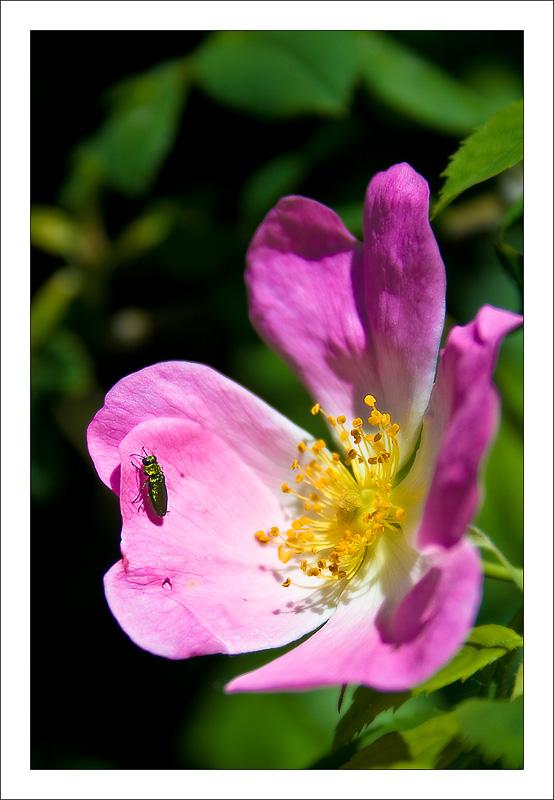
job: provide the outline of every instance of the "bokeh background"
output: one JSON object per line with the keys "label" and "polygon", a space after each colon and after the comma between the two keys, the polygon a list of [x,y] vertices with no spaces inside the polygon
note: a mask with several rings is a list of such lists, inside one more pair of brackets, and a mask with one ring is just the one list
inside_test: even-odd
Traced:
{"label": "bokeh background", "polygon": [[[117,499],[98,479],[86,450],[86,428],[109,388],[123,376],[161,360],[180,359],[206,363],[249,388],[304,427],[313,430],[310,399],[279,358],[261,343],[249,323],[243,277],[245,252],[257,225],[283,194],[303,194],[332,207],[359,238],[365,187],[374,173],[406,160],[429,181],[434,203],[444,180],[440,176],[461,141],[496,111],[522,96],[523,33],[518,31],[290,32],[36,32],[31,32],[32,236],[32,767],[42,769],[333,768],[348,758],[330,755],[339,688],[302,694],[225,696],[221,690],[227,679],[269,659],[269,654],[202,658],[176,663],[152,656],[133,645],[111,616],[103,596],[102,576],[119,557],[120,514]],[[521,171],[517,167],[468,191],[432,221],[448,272],[447,326],[469,321],[484,302],[521,312]],[[503,344],[496,377],[503,400],[502,424],[485,473],[486,497],[478,523],[518,567],[522,557],[522,333],[517,331]],[[510,625],[521,603],[515,587],[487,579],[480,621]],[[476,692],[474,682],[448,689],[459,699]],[[405,713],[420,712],[426,701],[423,697]]]}

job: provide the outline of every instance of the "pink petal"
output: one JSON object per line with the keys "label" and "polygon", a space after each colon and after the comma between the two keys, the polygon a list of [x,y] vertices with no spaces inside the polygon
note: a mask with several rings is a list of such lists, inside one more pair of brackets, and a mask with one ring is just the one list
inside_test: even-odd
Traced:
{"label": "pink petal", "polygon": [[478,313],[474,321],[463,327],[456,327],[451,331],[442,355],[435,385],[425,421],[421,447],[412,471],[417,475],[419,468],[426,472],[436,464],[417,539],[417,548],[426,548],[434,544],[449,547],[461,538],[476,512],[479,502],[479,472],[482,459],[496,432],[499,412],[499,397],[493,382],[494,369],[500,344],[506,334],[521,324],[520,315],[485,305]]}
{"label": "pink petal", "polygon": [[122,379],[107,393],[104,405],[92,420],[87,433],[89,451],[101,479],[118,493],[120,457],[118,447],[123,438],[139,423],[159,418],[190,420],[215,433],[219,438],[228,443],[240,458],[258,472],[261,480],[276,491],[283,480],[284,465],[289,465],[296,454],[296,444],[309,435],[244,388],[206,366],[187,362],[164,362],[141,370]]}
{"label": "pink petal", "polygon": [[374,177],[369,186],[366,199],[364,246],[351,236],[331,209],[301,197],[285,197],[266,217],[256,233],[247,255],[247,281],[252,322],[262,337],[282,355],[328,414],[345,414],[349,418],[368,415],[362,399],[369,393],[377,397],[377,406],[400,424],[403,459],[407,458],[414,443],[431,390],[443,322],[445,283],[444,268],[428,219],[428,184],[408,164],[400,164]]}
{"label": "pink petal", "polygon": [[422,417],[429,402],[444,321],[446,280],[443,262],[428,219],[429,189],[426,181],[407,164],[399,164],[373,177],[367,191],[364,219],[365,298],[369,338],[376,356],[378,372],[381,379],[378,407],[387,412],[399,424],[409,453],[418,435]]}
{"label": "pink petal", "polygon": [[462,644],[475,619],[481,598],[481,572],[479,556],[469,543],[463,542],[451,549],[437,551],[428,558],[426,572],[399,604],[394,595],[379,607],[371,606],[372,593],[359,593],[347,602],[341,602],[334,616],[309,639],[293,650],[257,670],[234,679],[227,685],[227,691],[288,691],[351,683],[365,684],[381,691],[397,691],[404,690],[424,681],[451,659]]}
{"label": "pink petal", "polygon": [[[120,442],[121,473],[122,559],[105,576],[105,593],[112,612],[131,640],[152,653],[175,659],[210,653],[236,653],[281,646],[311,631],[327,619],[331,611],[322,601],[316,605],[307,590],[281,585],[291,570],[279,563],[275,546],[261,544],[254,536],[255,531],[276,525],[286,530],[289,519],[279,500],[284,495],[267,489],[255,469],[246,464],[224,440],[190,421],[164,417],[140,423]],[[164,472],[168,494],[168,513],[162,519],[153,514],[147,496],[142,507],[133,501],[145,480],[141,472],[132,466],[131,453],[140,454],[142,446],[155,455]]]}

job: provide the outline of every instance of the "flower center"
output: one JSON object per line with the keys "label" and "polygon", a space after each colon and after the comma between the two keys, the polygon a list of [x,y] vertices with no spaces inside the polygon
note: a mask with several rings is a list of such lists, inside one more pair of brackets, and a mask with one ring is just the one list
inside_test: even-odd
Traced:
{"label": "flower center", "polygon": [[[344,449],[344,455],[329,451],[323,440],[318,440],[309,448],[303,441],[297,445],[299,454],[311,453],[314,458],[301,464],[296,457],[290,467],[296,473],[294,490],[286,482],[281,486],[282,493],[293,493],[303,504],[305,513],[293,521],[289,530],[282,532],[275,526],[268,531],[259,531],[254,535],[262,543],[279,540],[278,558],[284,565],[294,558],[299,561],[298,567],[306,576],[332,582],[352,578],[361,566],[368,551],[386,530],[398,530],[406,512],[391,501],[392,484],[398,468],[400,456],[397,438],[399,426],[391,423],[390,416],[377,410],[374,396],[367,395],[364,402],[372,409],[367,423],[378,430],[371,434],[364,432],[362,418],[355,418],[348,430],[345,416],[328,416],[317,403],[311,410],[314,415],[322,413],[336,431]],[[288,577],[282,586],[289,586],[292,580]]]}

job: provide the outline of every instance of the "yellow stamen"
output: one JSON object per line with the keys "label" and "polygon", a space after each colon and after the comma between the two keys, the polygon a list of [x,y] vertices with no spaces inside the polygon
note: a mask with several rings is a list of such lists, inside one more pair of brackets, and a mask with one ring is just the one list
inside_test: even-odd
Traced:
{"label": "yellow stamen", "polygon": [[[309,444],[301,442],[297,445],[298,454],[307,458],[292,460],[291,469],[295,471],[296,490],[284,482],[281,487],[282,493],[295,495],[304,513],[290,522],[290,527],[283,535],[275,525],[268,532],[259,531],[254,535],[263,544],[279,536],[278,558],[282,565],[297,557],[300,571],[310,579],[316,578],[325,583],[351,579],[367,557],[371,557],[382,535],[399,530],[406,517],[406,511],[394,503],[392,486],[400,461],[398,439],[399,425],[391,422],[389,414],[378,411],[373,395],[367,395],[363,400],[371,409],[369,424],[378,430],[371,435],[363,431],[363,418],[354,418],[347,429],[345,415],[330,416],[316,403],[311,410],[312,414],[322,413],[343,444],[343,453],[330,452],[322,439]],[[288,578],[282,586],[289,586],[291,582]]]}

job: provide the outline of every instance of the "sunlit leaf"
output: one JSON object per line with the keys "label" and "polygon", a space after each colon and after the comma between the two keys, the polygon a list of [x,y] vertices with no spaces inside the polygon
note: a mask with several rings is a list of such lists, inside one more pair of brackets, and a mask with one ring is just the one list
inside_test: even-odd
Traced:
{"label": "sunlit leaf", "polygon": [[[411,730],[387,734],[363,749],[352,758],[342,769],[414,768],[419,769],[431,769],[435,767],[442,753],[457,736],[460,730],[460,723],[453,713],[438,715]],[[453,759],[460,749],[454,746],[450,755]]]}
{"label": "sunlit leaf", "polygon": [[50,337],[64,318],[68,310],[83,289],[84,283],[84,277],[82,272],[78,267],[66,266],[57,270],[42,284],[33,297],[31,305],[31,345],[34,349],[45,343]]}
{"label": "sunlit leaf", "polygon": [[375,93],[382,101],[400,113],[426,126],[455,135],[463,135],[482,122],[496,109],[491,106],[491,101],[420,55],[382,32],[372,31],[359,36],[356,41],[359,65],[363,78],[371,92]]}
{"label": "sunlit leaf", "polygon": [[32,245],[56,256],[69,257],[74,251],[79,239],[79,227],[71,215],[59,208],[48,206],[34,206],[31,211],[31,241]]}
{"label": "sunlit leaf", "polygon": [[340,115],[346,112],[350,99],[356,66],[354,47],[355,34],[347,31],[227,31],[214,34],[199,49],[194,56],[195,75],[200,86],[218,102],[258,116],[271,117],[284,117],[302,114]]}
{"label": "sunlit leaf", "polygon": [[435,216],[464,191],[473,186],[503,172],[521,161],[523,157],[523,101],[518,101],[499,111],[463,142],[442,174],[448,178],[440,192],[440,198],[434,208],[431,217]]}
{"label": "sunlit leaf", "polygon": [[450,663],[429,680],[415,689],[414,693],[424,692],[427,694],[452,683],[458,680],[464,681],[476,672],[492,663],[503,656],[512,649],[522,646],[523,641],[514,630],[498,625],[491,624],[478,627],[473,630],[466,643]]}

